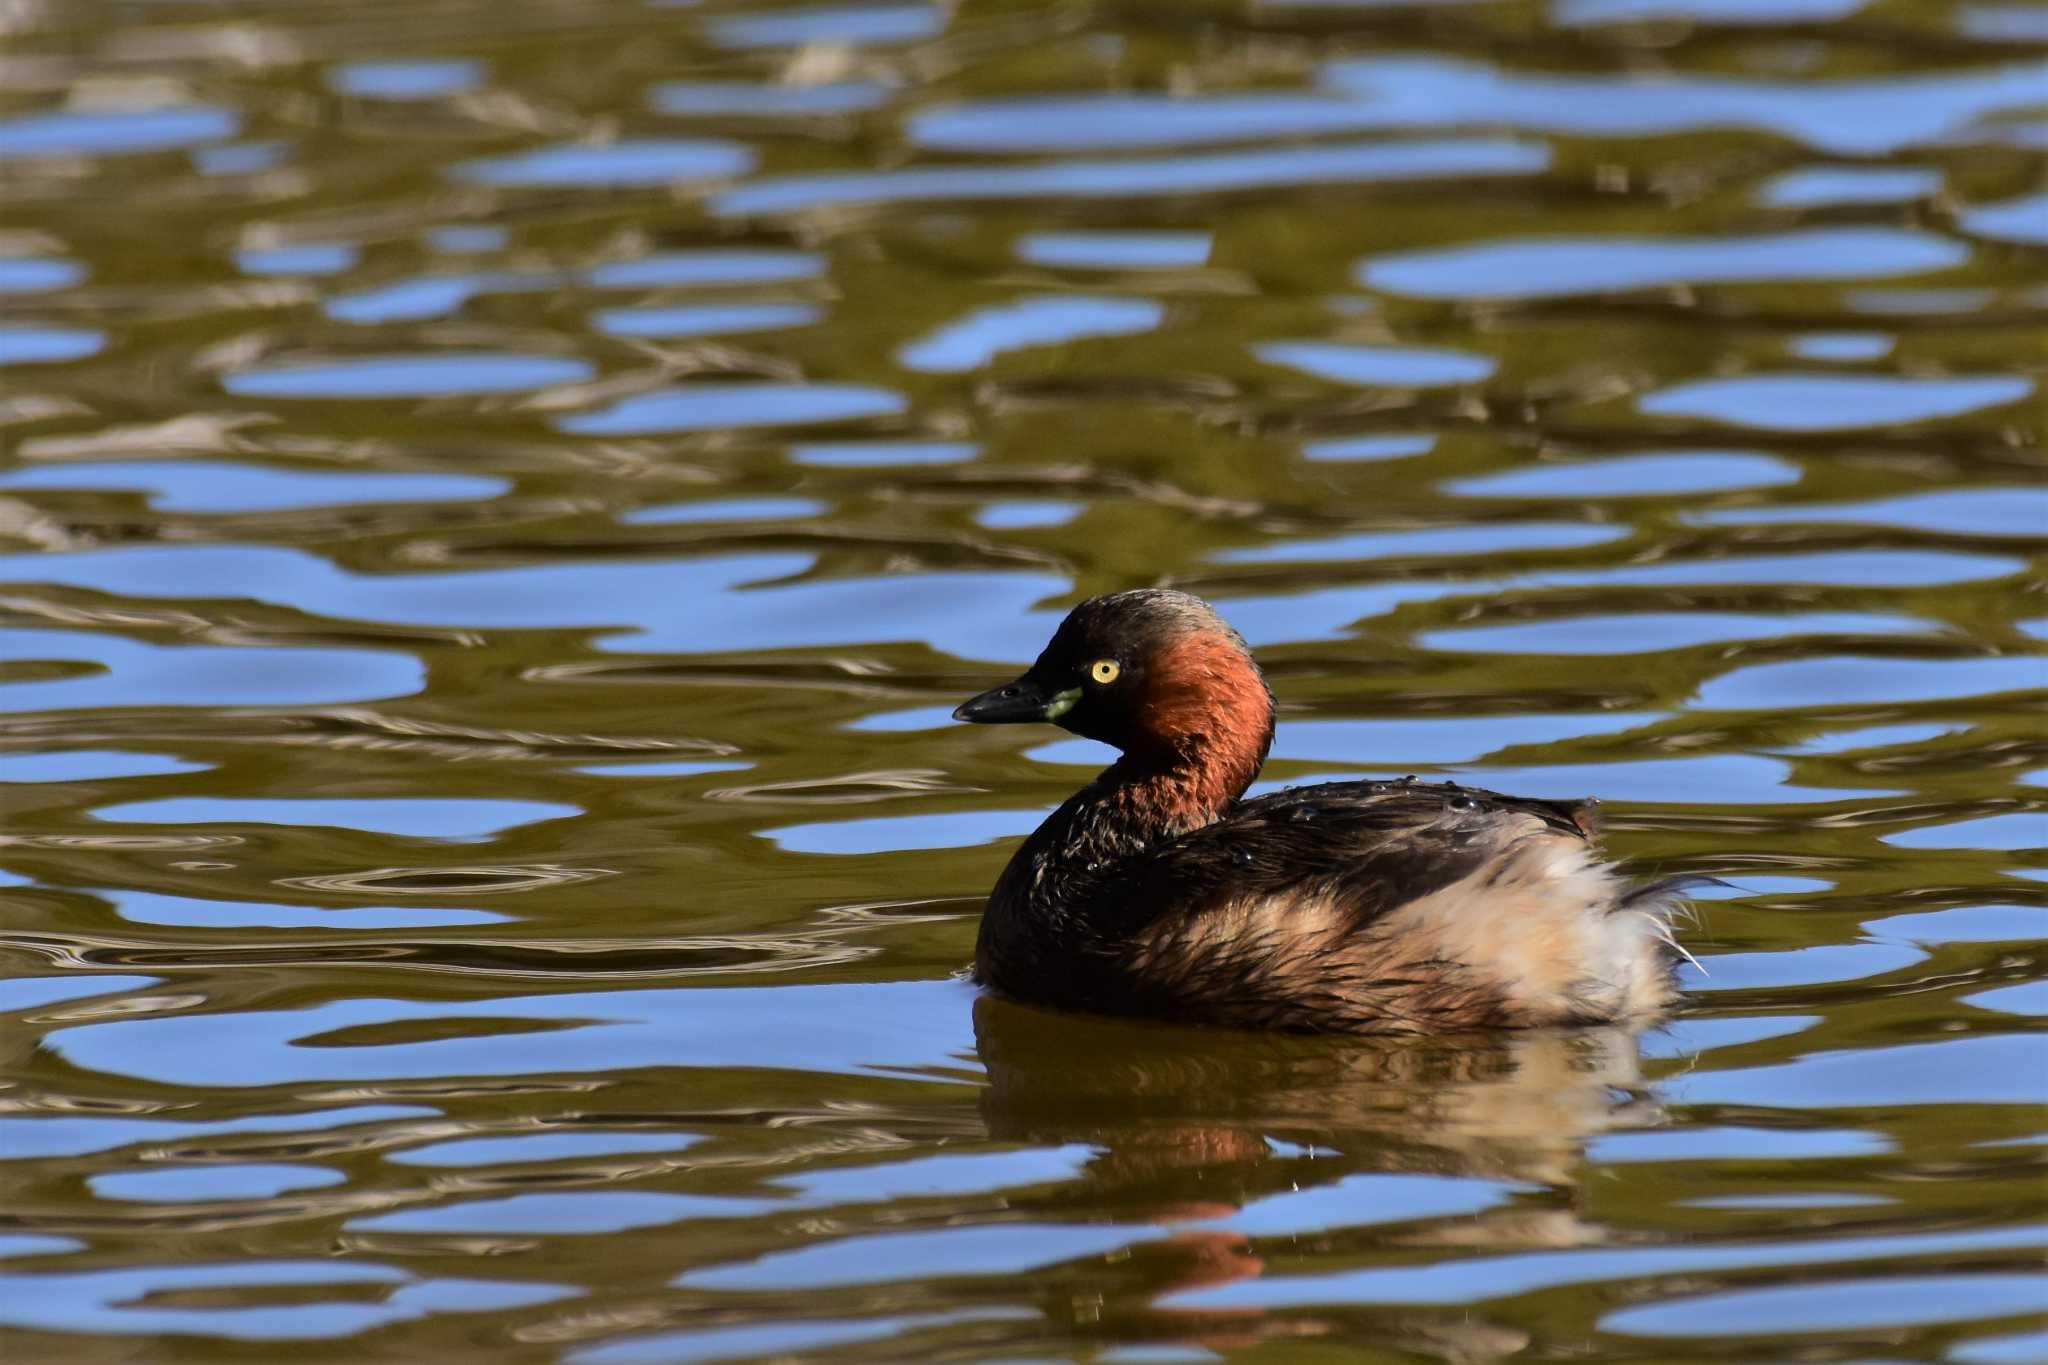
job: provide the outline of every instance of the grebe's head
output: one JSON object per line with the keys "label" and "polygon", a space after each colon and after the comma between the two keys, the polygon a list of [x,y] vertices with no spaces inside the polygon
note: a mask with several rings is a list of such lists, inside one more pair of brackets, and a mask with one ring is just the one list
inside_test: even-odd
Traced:
{"label": "grebe's head", "polygon": [[954,712],[955,719],[979,723],[1045,721],[1114,746],[1135,757],[1177,762],[1219,761],[1240,765],[1248,759],[1255,774],[1272,737],[1273,698],[1245,641],[1204,600],[1168,589],[1141,589],[1092,598],[1074,607],[1031,668],[1014,681],[970,699]]}

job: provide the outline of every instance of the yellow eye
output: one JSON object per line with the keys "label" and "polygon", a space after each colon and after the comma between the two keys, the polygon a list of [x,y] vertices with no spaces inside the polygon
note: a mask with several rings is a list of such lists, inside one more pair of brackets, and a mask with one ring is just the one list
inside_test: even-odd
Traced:
{"label": "yellow eye", "polygon": [[1120,673],[1120,665],[1114,659],[1103,659],[1095,662],[1089,667],[1089,676],[1095,683],[1104,685],[1114,682]]}

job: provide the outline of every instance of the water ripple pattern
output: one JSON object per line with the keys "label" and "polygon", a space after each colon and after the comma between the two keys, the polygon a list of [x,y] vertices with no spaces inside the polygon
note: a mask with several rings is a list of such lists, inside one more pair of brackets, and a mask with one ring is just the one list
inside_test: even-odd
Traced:
{"label": "water ripple pattern", "polygon": [[[73,3],[0,6],[0,1026],[0,1355],[13,1359],[433,1360],[632,1365],[690,1361],[1877,1360],[1976,1365],[2048,1360],[2038,1222],[2048,1000],[2048,494],[2042,471],[2045,42],[2039,7],[2000,0],[1170,0],[1123,6],[812,0]],[[1659,1029],[1390,1042],[1140,1028],[983,999],[959,975],[1000,862],[1108,753],[1060,732],[955,726],[951,706],[1030,659],[1071,600],[1161,582],[1211,596],[1266,660],[1284,717],[1260,790],[1331,777],[1450,778],[1551,797],[1602,797],[1608,847],[1637,875],[1701,875],[1682,1012]]]}

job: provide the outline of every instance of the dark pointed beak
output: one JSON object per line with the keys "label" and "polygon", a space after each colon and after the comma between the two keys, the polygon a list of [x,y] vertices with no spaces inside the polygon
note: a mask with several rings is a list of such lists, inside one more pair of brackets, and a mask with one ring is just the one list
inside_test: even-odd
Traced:
{"label": "dark pointed beak", "polygon": [[1038,722],[1053,720],[1066,711],[1077,698],[1054,691],[1028,674],[969,699],[954,710],[953,719],[960,721],[983,724]]}

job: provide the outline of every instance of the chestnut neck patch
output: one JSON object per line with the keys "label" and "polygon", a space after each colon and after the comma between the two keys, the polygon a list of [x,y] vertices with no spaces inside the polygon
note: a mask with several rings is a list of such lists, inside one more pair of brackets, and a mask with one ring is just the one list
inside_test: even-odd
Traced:
{"label": "chestnut neck patch", "polygon": [[1255,662],[1235,637],[1214,631],[1190,631],[1168,640],[1146,663],[1145,689],[1135,707],[1136,733],[1113,772],[1117,777],[1115,798],[1136,819],[1175,832],[1207,825],[1232,804],[1257,777],[1273,738],[1274,699]]}

